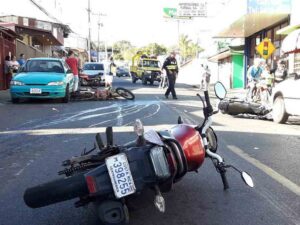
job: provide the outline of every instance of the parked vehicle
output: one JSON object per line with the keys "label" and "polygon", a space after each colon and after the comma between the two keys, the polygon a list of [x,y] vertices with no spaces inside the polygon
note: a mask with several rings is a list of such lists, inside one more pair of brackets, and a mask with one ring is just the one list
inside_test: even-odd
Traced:
{"label": "parked vehicle", "polygon": [[129,69],[125,67],[117,67],[116,76],[119,77],[129,77],[130,76]]}
{"label": "parked vehicle", "polygon": [[79,77],[80,85],[83,86],[91,86],[96,87],[102,85],[104,85],[104,80],[105,82],[104,76],[107,71],[106,72],[105,67],[103,63],[89,62],[90,63],[85,63],[83,66],[83,70],[80,72]]}
{"label": "parked vehicle", "polygon": [[279,123],[285,123],[288,119],[290,115],[293,115],[300,116],[300,90],[299,92],[300,86],[300,75],[296,74],[289,75],[289,78],[277,84],[273,90],[271,99],[272,101],[272,114],[274,122]]}
{"label": "parked vehicle", "polygon": [[13,78],[10,85],[10,89],[11,99],[13,103],[17,103],[20,99],[29,98],[61,98],[63,102],[68,102],[70,98],[70,92],[72,92],[74,79],[71,71],[65,61],[60,59],[54,58],[33,58],[27,60],[26,64],[20,69],[18,74],[15,76]]}
{"label": "parked vehicle", "polygon": [[152,58],[140,52],[138,52],[132,59],[132,66],[130,67],[130,71],[133,83],[136,83],[137,80],[141,80],[142,84],[146,85],[148,81],[151,85],[153,85],[155,81],[160,82],[161,80],[161,68],[160,61],[155,58]]}
{"label": "parked vehicle", "polygon": [[[114,145],[112,127],[107,127],[106,132],[107,142],[105,146],[99,133],[95,136],[98,149],[94,148],[89,151],[84,151],[81,156],[71,158],[63,162],[65,169],[59,172],[64,178],[30,188],[25,191],[24,200],[29,207],[37,208],[60,202],[79,197],[79,201],[75,203],[75,207],[84,206],[90,203],[94,206],[101,222],[107,225],[128,223],[129,213],[126,204],[130,195],[137,194],[146,188],[152,189],[155,195],[154,204],[160,212],[165,212],[165,201],[161,193],[171,191],[174,183],[181,181],[187,172],[197,171],[201,166],[206,158],[210,158],[221,176],[224,189],[229,188],[226,176],[226,169],[232,168],[239,172],[247,185],[254,187],[252,179],[248,174],[231,165],[225,163],[222,157],[216,153],[218,146],[216,134],[211,127],[213,114],[217,113],[211,106],[208,92],[204,91],[205,100],[198,94],[203,104],[204,121],[202,125],[194,126],[182,123],[181,117],[177,118],[179,123],[167,131],[156,131],[152,130],[145,132],[141,121],[137,120],[134,127],[137,136],[136,140],[124,145]],[[222,99],[226,94],[224,86],[218,82],[215,87],[217,96]]]}

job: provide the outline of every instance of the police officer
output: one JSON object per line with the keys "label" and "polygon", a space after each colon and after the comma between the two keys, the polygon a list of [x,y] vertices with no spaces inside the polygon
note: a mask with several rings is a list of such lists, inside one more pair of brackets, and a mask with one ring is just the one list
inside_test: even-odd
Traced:
{"label": "police officer", "polygon": [[169,57],[167,57],[163,64],[162,69],[162,70],[164,69],[166,71],[168,79],[169,84],[168,88],[165,93],[165,96],[167,99],[171,91],[173,99],[177,99],[176,93],[175,90],[175,85],[176,79],[178,72],[178,67],[176,57],[175,59],[176,53],[173,51],[172,50]]}

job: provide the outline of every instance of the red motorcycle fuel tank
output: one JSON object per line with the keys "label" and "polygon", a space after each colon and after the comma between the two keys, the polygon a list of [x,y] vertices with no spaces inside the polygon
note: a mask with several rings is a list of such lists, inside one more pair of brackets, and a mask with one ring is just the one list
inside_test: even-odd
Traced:
{"label": "red motorcycle fuel tank", "polygon": [[198,169],[202,164],[204,160],[205,156],[205,151],[201,136],[200,135],[198,131],[196,130],[191,126],[184,124],[179,124],[172,128],[171,129],[171,133],[180,144],[181,145],[187,160],[188,167],[188,171],[194,171]]}

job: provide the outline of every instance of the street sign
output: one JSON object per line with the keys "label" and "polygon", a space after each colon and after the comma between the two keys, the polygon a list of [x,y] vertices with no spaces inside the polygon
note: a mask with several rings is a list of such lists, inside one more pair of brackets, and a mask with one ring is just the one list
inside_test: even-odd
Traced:
{"label": "street sign", "polygon": [[192,19],[192,17],[190,16],[180,16],[179,17],[177,8],[163,8],[163,14],[164,18],[171,19],[185,20]]}
{"label": "street sign", "polygon": [[276,49],[274,45],[272,43],[269,38],[265,38],[260,44],[256,46],[256,51],[265,59],[269,58],[271,55]]}
{"label": "street sign", "polygon": [[198,1],[196,2],[180,2],[179,5],[178,12],[178,16],[183,17],[207,17],[207,2],[205,1]]}
{"label": "street sign", "polygon": [[164,17],[167,18],[172,18],[176,16],[177,14],[177,9],[175,8],[163,8]]}

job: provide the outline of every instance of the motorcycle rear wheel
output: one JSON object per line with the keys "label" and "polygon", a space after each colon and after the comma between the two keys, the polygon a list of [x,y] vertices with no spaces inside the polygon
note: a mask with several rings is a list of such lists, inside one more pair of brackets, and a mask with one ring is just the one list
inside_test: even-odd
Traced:
{"label": "motorcycle rear wheel", "polygon": [[26,190],[23,197],[26,205],[32,208],[37,208],[64,201],[83,196],[87,195],[89,193],[86,181],[83,173],[81,173],[70,177],[58,179],[50,182],[33,187]]}
{"label": "motorcycle rear wheel", "polygon": [[128,100],[133,100],[135,99],[135,95],[130,91],[124,88],[118,87],[120,88],[116,88],[116,90],[115,90],[118,95]]}

